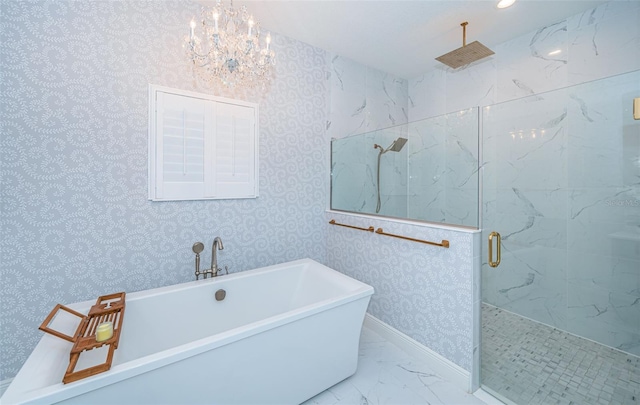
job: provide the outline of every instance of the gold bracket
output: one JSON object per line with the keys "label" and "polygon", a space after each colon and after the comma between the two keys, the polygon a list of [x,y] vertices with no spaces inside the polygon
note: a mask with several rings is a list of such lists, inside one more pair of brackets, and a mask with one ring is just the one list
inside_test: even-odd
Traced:
{"label": "gold bracket", "polygon": [[640,97],[636,98],[635,98],[633,102],[633,112],[634,120],[640,120]]}

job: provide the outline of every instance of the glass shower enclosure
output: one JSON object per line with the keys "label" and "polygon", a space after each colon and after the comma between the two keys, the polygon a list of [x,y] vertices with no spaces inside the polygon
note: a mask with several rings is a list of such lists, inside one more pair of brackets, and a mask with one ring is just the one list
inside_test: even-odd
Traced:
{"label": "glass shower enclosure", "polygon": [[[477,228],[479,216],[478,209],[478,145],[479,111],[477,107],[465,110],[343,138],[332,140],[331,185],[331,208],[337,210],[457,225]],[[408,139],[405,146],[396,151],[391,147],[397,139]]]}
{"label": "glass shower enclosure", "polygon": [[[633,120],[633,99],[640,97],[640,70],[628,73],[489,106],[460,111],[382,130],[332,141],[332,209],[441,223],[482,229],[481,291],[482,297],[480,386],[508,404],[640,404],[640,120]],[[403,148],[392,147],[399,138],[409,139]]]}
{"label": "glass shower enclosure", "polygon": [[626,74],[482,108],[483,136],[483,242],[492,242],[491,251],[485,247],[482,268],[482,352],[481,381],[484,388],[508,403],[638,404],[640,400],[640,211],[640,122],[633,119],[632,100],[640,95],[640,71]]}

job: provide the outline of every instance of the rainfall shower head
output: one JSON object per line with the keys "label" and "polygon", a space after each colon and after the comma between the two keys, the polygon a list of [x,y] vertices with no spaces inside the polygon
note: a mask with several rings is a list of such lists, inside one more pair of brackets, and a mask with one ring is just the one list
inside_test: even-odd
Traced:
{"label": "rainfall shower head", "polygon": [[454,69],[461,67],[494,54],[495,53],[479,42],[475,41],[468,45],[466,45],[466,26],[469,22],[464,22],[460,24],[463,28],[463,46],[455,50],[436,58],[435,59],[448,66]]}

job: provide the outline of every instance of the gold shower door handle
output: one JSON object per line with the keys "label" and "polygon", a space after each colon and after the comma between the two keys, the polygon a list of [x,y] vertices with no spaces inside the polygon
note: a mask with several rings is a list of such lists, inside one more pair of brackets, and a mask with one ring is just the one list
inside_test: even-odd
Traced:
{"label": "gold shower door handle", "polygon": [[[501,258],[501,235],[497,232],[494,231],[489,234],[488,241],[488,262],[491,267],[496,267],[500,264]],[[494,236],[497,240],[496,259],[495,263],[492,259],[493,253],[493,240]]]}

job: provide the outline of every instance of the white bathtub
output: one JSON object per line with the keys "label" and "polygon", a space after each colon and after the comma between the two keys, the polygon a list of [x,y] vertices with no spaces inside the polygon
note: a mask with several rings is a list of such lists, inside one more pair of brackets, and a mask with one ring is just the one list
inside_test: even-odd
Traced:
{"label": "white bathtub", "polygon": [[[1,404],[245,404],[298,404],[353,374],[357,366],[359,337],[365,313],[373,288],[308,259],[157,289],[127,294],[125,316],[120,343],[109,371],[69,384],[61,384],[68,362],[71,343],[45,334],[1,399]],[[69,320],[57,317],[52,325],[56,330],[74,327]],[[92,300],[68,306],[84,314],[96,300]],[[213,294],[223,288],[227,294],[223,301],[216,301]],[[86,353],[100,356],[97,349]]]}

